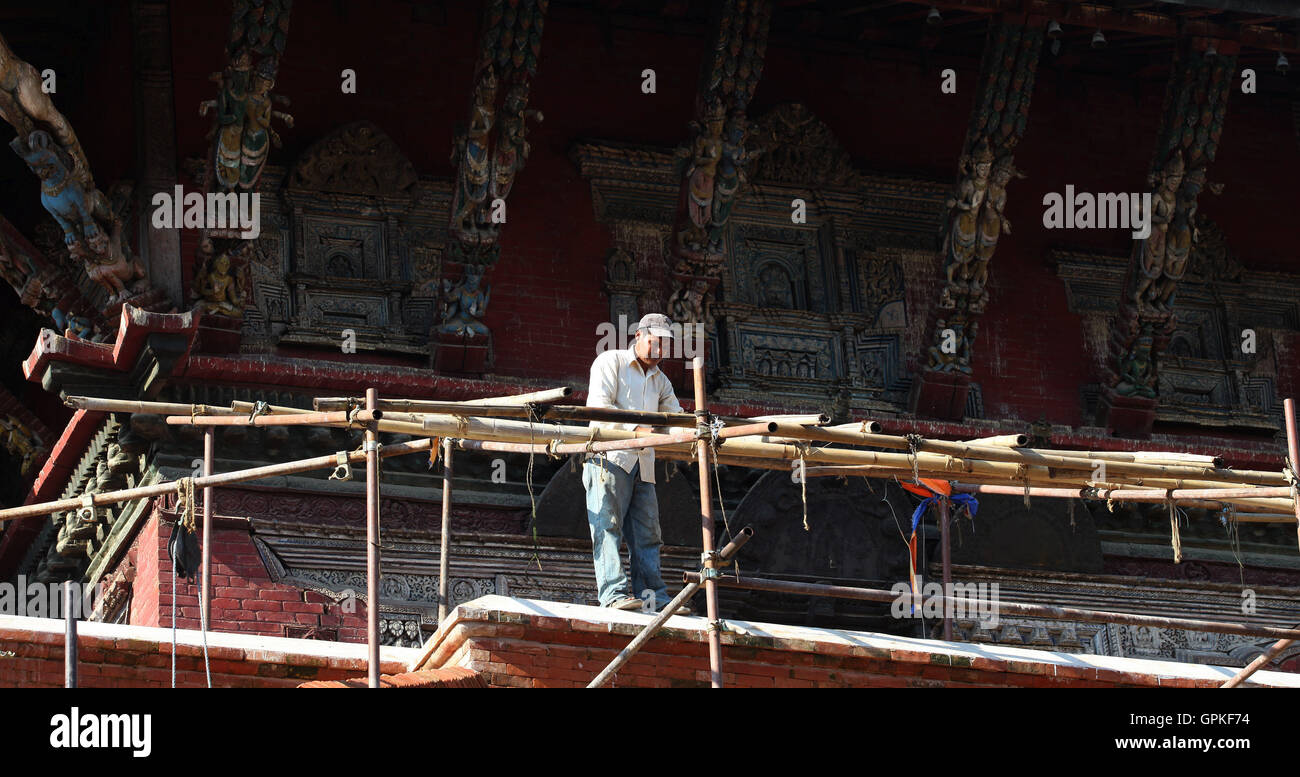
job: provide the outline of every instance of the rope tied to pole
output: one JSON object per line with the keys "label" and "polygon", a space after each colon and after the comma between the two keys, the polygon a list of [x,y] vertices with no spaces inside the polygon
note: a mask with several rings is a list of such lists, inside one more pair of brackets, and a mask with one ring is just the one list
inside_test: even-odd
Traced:
{"label": "rope tied to pole", "polygon": [[252,426],[256,417],[270,413],[269,412],[269,406],[264,400],[256,400],[253,405],[247,423]]}
{"label": "rope tied to pole", "polygon": [[191,407],[191,413],[190,415],[191,421],[192,426],[196,417],[203,416],[208,414],[208,407],[204,404],[193,404]]}
{"label": "rope tied to pole", "polygon": [[1177,507],[1172,494],[1173,489],[1167,489],[1167,502],[1170,520],[1171,530],[1171,541],[1174,557],[1174,563],[1181,563],[1182,559],[1182,553],[1181,540],[1178,521]]}
{"label": "rope tied to pole", "polygon": [[[528,421],[530,444],[526,474],[526,486],[530,497],[531,507],[530,525],[533,544],[533,554],[532,561],[536,561],[539,571],[543,570],[540,561],[540,544],[537,529],[536,500],[533,483],[534,450],[535,444],[534,423],[540,420],[536,412],[537,404],[532,402],[525,402],[525,407]],[[468,421],[462,416],[460,419],[462,435],[468,426]]]}
{"label": "rope tied to pole", "polygon": [[1031,508],[1030,493],[1031,487],[1028,468],[1025,464],[1017,465],[1016,474],[1017,478],[1024,478],[1023,502],[1027,511]]}
{"label": "rope tied to pole", "polygon": [[[809,441],[798,441],[794,444],[798,452],[799,474],[799,480],[801,488],[801,498],[803,514],[803,526],[806,532],[811,530],[808,521],[806,486],[807,477],[806,472],[805,456],[810,447]],[[914,472],[915,470],[915,460],[914,462]]]}
{"label": "rope tied to pole", "polygon": [[920,483],[918,453],[922,444],[924,443],[924,438],[921,434],[910,433],[904,436],[908,446],[908,453],[912,469],[913,483]]}
{"label": "rope tied to pole", "polygon": [[[720,443],[718,435],[726,424],[721,418],[714,418],[707,426],[710,436],[709,446],[713,456],[713,470],[715,481],[715,489],[721,514],[727,534],[728,544],[734,540],[734,536],[730,528],[723,498],[720,480],[719,467],[717,463],[718,447]],[[739,581],[740,575],[738,562],[735,562],[735,577]],[[674,468],[671,464],[665,468],[670,474]]]}
{"label": "rope tied to pole", "polygon": [[554,438],[547,442],[546,447],[546,453],[549,458],[557,461],[563,457],[556,451],[557,446],[561,444],[561,440],[558,438]]}

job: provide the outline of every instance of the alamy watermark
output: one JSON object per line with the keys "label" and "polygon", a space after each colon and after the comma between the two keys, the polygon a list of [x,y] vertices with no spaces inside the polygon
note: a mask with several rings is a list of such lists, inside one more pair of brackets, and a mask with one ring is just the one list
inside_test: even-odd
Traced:
{"label": "alamy watermark", "polygon": [[1076,193],[1074,185],[1067,185],[1064,194],[1049,192],[1043,196],[1043,204],[1046,208],[1043,217],[1043,226],[1048,229],[1061,228],[1071,229],[1080,228],[1120,228],[1132,230],[1131,235],[1134,239],[1145,239],[1151,234],[1151,193]]}
{"label": "alamy watermark", "polygon": [[0,582],[0,614],[23,617],[64,618],[64,587],[70,585],[74,588],[71,604],[71,616],[75,619],[86,619],[94,612],[98,596],[96,587],[87,587],[80,582],[62,583],[27,582],[26,577],[19,574],[16,583]]}
{"label": "alamy watermark", "polygon": [[130,748],[134,757],[148,757],[151,753],[151,714],[127,714],[83,713],[74,705],[67,714],[54,714],[50,720],[51,731],[49,741],[51,748]]}
{"label": "alamy watermark", "polygon": [[182,186],[176,185],[173,193],[161,192],[154,194],[151,203],[154,207],[151,222],[152,226],[159,229],[193,228],[206,229],[241,229],[239,236],[244,239],[256,239],[260,233],[260,194],[255,192],[200,193],[194,192],[185,193]]}
{"label": "alamy watermark", "polygon": [[913,597],[910,584],[906,582],[894,583],[890,592],[896,596],[891,605],[891,616],[898,619],[911,618],[941,619],[945,617],[976,620],[981,628],[992,629],[999,625],[999,585],[995,583],[922,583],[918,576],[919,596]]}

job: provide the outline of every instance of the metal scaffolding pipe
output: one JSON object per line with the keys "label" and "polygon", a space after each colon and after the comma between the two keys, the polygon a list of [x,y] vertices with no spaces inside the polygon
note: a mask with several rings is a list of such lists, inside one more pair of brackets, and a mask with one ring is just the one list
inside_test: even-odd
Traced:
{"label": "metal scaffolding pipe", "polygon": [[451,438],[443,438],[442,443],[442,451],[444,468],[443,479],[439,568],[439,598],[438,617],[439,627],[444,623],[448,612],[449,584],[448,580],[449,568],[449,547],[451,500],[453,481],[453,447]]}
{"label": "metal scaffolding pipe", "polygon": [[[947,499],[937,499],[940,523],[941,545],[941,574],[944,591],[950,591],[952,579],[951,572],[950,517],[950,507]],[[944,639],[950,642],[953,638],[953,623],[951,614],[946,607],[943,619],[943,629]]]}
{"label": "metal scaffolding pipe", "polygon": [[704,377],[704,358],[697,356],[693,361],[695,411],[697,418],[700,438],[696,442],[699,473],[699,488],[702,526],[703,568],[710,577],[705,579],[706,609],[708,620],[708,637],[711,684],[713,688],[723,688],[722,675],[721,626],[718,611],[716,580],[718,561],[714,553],[714,525],[709,467],[709,442],[704,438],[707,420],[707,408]]}
{"label": "metal scaffolding pipe", "polygon": [[[959,605],[969,612],[985,612],[992,607],[997,613],[1055,620],[1102,623],[1109,623],[1232,634],[1243,636],[1300,639],[1300,630],[1218,621],[1160,617],[1110,611],[1101,611],[1010,602],[999,599],[992,601],[983,599],[945,596],[929,597],[946,605]],[[717,579],[717,584],[725,587],[800,595],[821,596],[887,603],[892,603],[902,596],[921,606],[928,597],[894,593],[886,590],[793,582],[758,578],[724,576]],[[683,582],[698,582],[700,577],[698,573],[685,572]]]}
{"label": "metal scaffolding pipe", "polygon": [[[207,485],[203,490],[202,560],[201,567],[200,602],[201,630],[206,632],[209,626],[208,621],[211,599],[211,556],[213,539],[212,534],[212,520],[213,508],[212,504],[214,489]],[[212,476],[214,467],[214,444],[215,430],[207,427],[204,431],[204,448],[203,477]]]}
{"label": "metal scaffolding pipe", "polygon": [[[380,688],[379,598],[380,584],[379,509],[379,476],[378,435],[373,422],[367,426],[364,436],[364,448],[366,456],[367,580],[367,632],[369,660],[369,688]],[[366,409],[374,411],[377,399],[377,390],[369,387],[366,391]]]}
{"label": "metal scaffolding pipe", "polygon": [[63,592],[63,601],[65,625],[65,688],[76,688],[78,684],[78,646],[77,627],[73,604],[74,600],[73,581],[69,580],[64,583]]}

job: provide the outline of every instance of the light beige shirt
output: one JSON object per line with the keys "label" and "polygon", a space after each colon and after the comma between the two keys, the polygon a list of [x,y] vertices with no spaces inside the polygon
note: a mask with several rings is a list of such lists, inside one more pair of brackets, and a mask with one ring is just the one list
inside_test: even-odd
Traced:
{"label": "light beige shirt", "polygon": [[[605,351],[596,358],[591,368],[586,406],[630,410],[683,412],[670,381],[656,365],[645,372],[632,349]],[[635,463],[640,462],[640,479],[645,482],[655,483],[654,466],[655,456],[653,447],[639,450],[607,451],[608,460],[630,473]],[[634,430],[639,424],[591,421],[591,427]]]}

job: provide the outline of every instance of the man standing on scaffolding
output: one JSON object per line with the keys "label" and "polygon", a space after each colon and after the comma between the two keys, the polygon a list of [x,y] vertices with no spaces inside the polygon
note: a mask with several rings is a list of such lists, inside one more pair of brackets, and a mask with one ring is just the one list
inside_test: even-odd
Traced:
{"label": "man standing on scaffolding", "polygon": [[[637,593],[653,592],[655,610],[660,610],[671,601],[660,571],[660,548],[663,544],[655,489],[654,448],[589,454],[583,468],[583,484],[586,491],[586,506],[593,544],[593,557],[600,605],[627,610],[643,608]],[[631,349],[611,349],[600,354],[591,366],[587,406],[638,411],[682,412],[670,381],[656,365],[668,352],[674,338],[671,321],[663,314],[647,314],[640,320]],[[652,426],[593,421],[590,426],[652,432]],[[620,545],[626,540],[630,558],[630,585],[620,557]],[[690,615],[690,608],[681,606],[676,613]]]}

